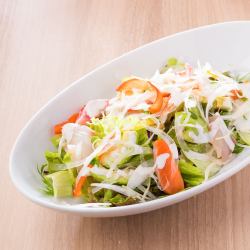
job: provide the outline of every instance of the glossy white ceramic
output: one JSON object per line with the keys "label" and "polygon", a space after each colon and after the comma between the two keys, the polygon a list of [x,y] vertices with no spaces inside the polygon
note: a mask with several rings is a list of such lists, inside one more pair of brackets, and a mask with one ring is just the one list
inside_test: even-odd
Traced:
{"label": "glossy white ceramic", "polygon": [[17,139],[12,151],[10,158],[10,173],[12,180],[19,191],[31,200],[41,205],[58,210],[81,214],[84,216],[97,217],[122,216],[146,212],[168,206],[186,199],[198,194],[212,187],[228,178],[245,167],[250,163],[250,150],[247,150],[242,153],[232,162],[223,168],[221,172],[205,183],[190,189],[165,198],[155,200],[144,203],[121,207],[105,208],[89,208],[77,206],[73,206],[58,202],[42,194],[39,190],[41,187],[41,181],[37,173],[36,166],[44,161],[44,151],[51,147],[49,139],[52,133],[51,129],[53,125],[63,120],[89,100],[89,99],[109,97],[113,95],[115,87],[124,76],[133,75],[144,77],[150,77],[157,68],[161,67],[169,56],[181,57],[192,62],[210,62],[212,65],[221,69],[236,68],[250,71],[249,55],[250,33],[250,22],[246,21],[224,23],[201,27],[183,32],[155,41],[130,52],[96,69],[83,77],[58,94],[39,111],[38,111],[21,132]]}

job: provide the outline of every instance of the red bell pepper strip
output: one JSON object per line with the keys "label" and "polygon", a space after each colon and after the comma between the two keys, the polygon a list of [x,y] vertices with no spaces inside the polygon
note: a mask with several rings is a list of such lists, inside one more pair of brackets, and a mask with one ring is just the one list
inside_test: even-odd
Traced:
{"label": "red bell pepper strip", "polygon": [[147,90],[154,92],[156,96],[154,101],[150,107],[149,108],[150,113],[156,113],[160,111],[163,103],[163,96],[159,89],[150,82],[139,79],[133,78],[134,79],[130,79],[124,82],[119,86],[118,86],[116,90],[119,92],[123,92],[127,95],[132,95],[133,91],[133,89],[137,89],[143,92]]}
{"label": "red bell pepper strip", "polygon": [[159,89],[149,82],[147,83],[150,85],[151,89],[153,89],[156,94],[156,98],[154,102],[149,108],[149,112],[152,113],[157,113],[161,110],[163,102],[163,97]]}
{"label": "red bell pepper strip", "polygon": [[232,90],[230,91],[232,95],[231,94],[231,98],[234,100],[238,100],[237,99],[241,98],[242,94],[243,93],[239,90],[235,89],[236,90]]}
{"label": "red bell pepper strip", "polygon": [[[73,192],[73,196],[78,197],[82,194],[82,188],[87,178],[87,176],[81,176],[78,182],[75,183],[75,186]],[[94,167],[92,165],[88,165],[89,169],[90,168]]]}
{"label": "red bell pepper strip", "polygon": [[167,158],[163,167],[156,166],[156,173],[161,187],[164,192],[168,194],[174,194],[184,189],[184,182],[178,167],[173,158],[171,151],[169,147],[165,141],[161,139],[159,139],[154,142],[153,146],[154,150],[154,157],[157,164],[157,157],[158,157],[163,154],[168,154],[168,158]]}

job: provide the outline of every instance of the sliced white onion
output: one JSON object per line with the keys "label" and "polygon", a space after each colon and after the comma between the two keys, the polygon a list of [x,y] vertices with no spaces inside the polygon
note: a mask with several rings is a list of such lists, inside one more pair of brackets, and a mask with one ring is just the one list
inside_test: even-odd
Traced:
{"label": "sliced white onion", "polygon": [[105,109],[108,105],[108,100],[106,99],[95,99],[97,100],[92,100],[88,102],[84,108],[84,109],[86,112],[86,113],[90,118],[99,116],[101,113],[101,112],[105,110]]}
{"label": "sliced white onion", "polygon": [[129,178],[127,186],[133,189],[137,187],[143,183],[147,178],[153,174],[154,170],[154,168],[152,167],[145,167],[141,165],[139,165],[133,172]]}
{"label": "sliced white onion", "polygon": [[193,159],[199,160],[202,161],[210,161],[210,156],[208,154],[204,154],[189,150],[190,151],[185,151],[185,156],[186,154],[188,158]]}
{"label": "sliced white onion", "polygon": [[209,165],[212,162],[214,162],[218,160],[213,158],[215,157],[212,157],[211,153],[200,153],[190,150],[187,144],[183,138],[183,125],[181,122],[182,117],[179,117],[175,119],[175,124],[176,136],[178,141],[181,146],[183,152],[186,157],[193,162],[196,162],[197,167],[198,167],[203,170],[208,166],[205,165]]}
{"label": "sliced white onion", "polygon": [[239,89],[239,87],[234,84],[224,84],[216,88],[211,94],[210,92],[208,96],[207,94],[207,103],[205,115],[206,119],[208,120],[209,115],[209,111],[213,104],[213,103],[217,97],[224,96],[228,94],[231,90]]}
{"label": "sliced white onion", "polygon": [[103,167],[100,167],[96,165],[94,166],[90,169],[90,173],[93,173],[97,175],[106,176],[106,175],[108,171],[109,170]]}
{"label": "sliced white onion", "polygon": [[[198,134],[197,136],[193,131],[189,131],[189,135],[193,141],[193,142],[198,144],[203,143],[208,143],[210,138],[209,139],[209,134],[205,132],[203,127],[199,124],[194,125],[192,124],[186,124],[182,123],[184,124],[179,125],[183,127],[188,127],[195,128],[197,130]],[[184,123],[186,120],[185,118],[185,120]]]}
{"label": "sliced white onion", "polygon": [[69,153],[73,162],[82,160],[82,159],[86,157],[92,152],[92,148],[91,137],[93,133],[91,129],[86,126],[77,124],[75,123],[68,123],[63,126],[62,131],[62,136],[60,140],[59,145],[58,151],[60,154],[62,149],[64,146],[65,151]]}
{"label": "sliced white onion", "polygon": [[143,185],[139,185],[137,188],[141,191],[143,192],[143,198],[146,199],[144,198],[149,197],[151,199],[155,199],[156,197],[154,194],[149,191],[150,185],[150,181],[147,186],[147,187],[146,189]]}
{"label": "sliced white onion", "polygon": [[237,108],[231,115],[227,115],[221,116],[224,120],[235,120],[242,117],[245,114],[249,112],[250,103],[249,99],[248,101],[246,101]]}
{"label": "sliced white onion", "polygon": [[75,181],[79,181],[79,178],[84,175],[86,175],[85,172],[89,173],[89,169],[88,166],[93,159],[108,145],[109,141],[114,135],[115,131],[113,131],[105,137],[103,139],[100,145],[89,155],[84,160],[77,163],[78,164],[80,164],[76,166],[78,166],[83,165],[79,173],[78,172],[77,180]]}

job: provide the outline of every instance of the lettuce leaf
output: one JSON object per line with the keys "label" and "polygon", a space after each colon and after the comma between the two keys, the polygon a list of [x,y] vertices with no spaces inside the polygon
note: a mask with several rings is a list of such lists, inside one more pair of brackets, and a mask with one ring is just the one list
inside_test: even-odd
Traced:
{"label": "lettuce leaf", "polygon": [[141,155],[137,155],[125,158],[123,161],[118,164],[118,168],[122,169],[123,168],[128,167],[126,166],[135,167],[139,165],[143,162],[152,160],[153,158],[153,154],[151,153],[147,154]]}
{"label": "lettuce leaf", "polygon": [[52,185],[53,189],[53,195],[56,197],[67,197],[72,196],[73,186],[73,185],[75,181],[75,177],[72,171],[65,170],[63,171],[59,171],[45,176],[44,178]]}
{"label": "lettuce leaf", "polygon": [[238,131],[238,133],[242,141],[248,145],[250,145],[250,132],[244,132]]}
{"label": "lettuce leaf", "polygon": [[112,199],[114,191],[113,191],[109,189],[105,189],[104,192],[103,202],[108,202]]}
{"label": "lettuce leaf", "polygon": [[190,162],[189,162],[182,159],[179,162],[179,168],[184,181],[186,183],[187,187],[194,186],[201,184],[204,180],[204,175],[202,170],[197,167],[196,167]]}
{"label": "lettuce leaf", "polygon": [[89,126],[95,133],[95,137],[96,137],[100,139],[104,138],[105,136],[105,130],[104,125],[102,121],[103,120],[101,120],[97,118],[93,118],[91,122],[90,124],[89,122]]}
{"label": "lettuce leaf", "polygon": [[240,153],[245,149],[237,144],[238,143],[244,145],[245,143],[244,139],[243,141],[238,131],[234,130],[232,133],[232,135],[234,139],[236,142],[233,152],[233,153],[238,154]]}
{"label": "lettuce leaf", "polygon": [[136,200],[130,197],[126,197],[126,196],[120,194],[116,194],[114,197],[108,200],[111,204],[112,202],[112,205],[117,206],[121,206],[130,205],[136,203]]}
{"label": "lettuce leaf", "polygon": [[214,164],[213,160],[209,154],[208,155],[208,151],[203,152],[205,151],[203,150],[209,150],[210,147],[208,143],[204,146],[200,146],[203,144],[194,144],[186,142],[182,132],[183,132],[181,127],[180,126],[179,122],[181,123],[184,121],[183,116],[186,117],[186,113],[182,112],[177,112],[175,115],[175,126],[177,138],[181,151],[185,156],[188,160],[189,160],[197,167],[202,171],[203,171],[204,173],[208,166],[210,166],[209,175],[210,176],[211,176],[218,172],[220,168],[220,166],[216,164]]}
{"label": "lettuce leaf", "polygon": [[137,136],[136,140],[136,144],[141,145],[142,145],[147,142],[148,138],[148,134],[146,129],[145,128],[141,128],[141,129],[136,130],[136,134]]}
{"label": "lettuce leaf", "polygon": [[100,175],[92,172],[91,175],[93,178],[95,182],[99,182],[100,183],[104,181],[107,183],[109,183],[109,182],[113,184],[123,185],[127,185],[128,181],[128,179],[124,177],[120,177],[115,180],[111,178],[109,179],[104,175]]}
{"label": "lettuce leaf", "polygon": [[137,202],[136,200],[130,197],[127,197],[123,195],[108,189],[102,189],[94,194],[92,193],[92,189],[90,186],[90,184],[95,180],[90,178],[93,178],[91,177],[87,177],[89,184],[88,182],[85,186],[84,184],[84,189],[82,190],[83,198],[88,202],[107,202],[112,203],[113,206],[121,206],[133,204]]}
{"label": "lettuce leaf", "polygon": [[51,139],[52,144],[53,144],[56,149],[58,148],[61,137],[61,135],[54,135]]}
{"label": "lettuce leaf", "polygon": [[193,151],[196,152],[200,153],[204,153],[208,152],[211,148],[212,147],[211,145],[207,143],[202,144],[188,143],[187,141],[188,148]]}
{"label": "lettuce leaf", "polygon": [[62,164],[64,164],[70,162],[71,160],[70,154],[64,152],[60,155],[58,152],[46,151],[45,153],[45,157],[47,161],[48,169],[49,173],[54,173],[54,172],[62,170]]}

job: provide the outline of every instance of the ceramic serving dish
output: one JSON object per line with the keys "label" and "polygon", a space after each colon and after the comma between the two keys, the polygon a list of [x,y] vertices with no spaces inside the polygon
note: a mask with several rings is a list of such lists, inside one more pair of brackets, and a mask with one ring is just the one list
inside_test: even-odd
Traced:
{"label": "ceramic serving dish", "polygon": [[50,139],[53,125],[63,120],[82,106],[90,99],[98,98],[111,97],[114,93],[115,87],[124,76],[133,75],[144,77],[150,77],[157,69],[163,65],[167,58],[171,56],[180,57],[190,62],[209,62],[215,67],[222,69],[230,69],[235,68],[250,71],[250,55],[246,56],[249,50],[250,38],[250,22],[246,21],[241,21],[237,22],[231,22],[212,25],[197,28],[166,37],[148,44],[119,57],[87,74],[54,97],[39,111],[34,116],[20,133],[13,148],[10,158],[10,175],[17,189],[22,192],[25,196],[34,202],[47,207],[63,211],[80,214],[84,216],[95,217],[121,216],[141,213],[165,207],[189,198],[206,190],[225,180],[245,167],[250,163],[250,150],[246,149],[229,164],[224,167],[215,177],[200,185],[174,195],[144,203],[120,207],[102,208],[93,208],[70,205],[66,203],[59,202],[41,193],[40,189],[42,184],[36,168],[37,164],[43,163],[44,159],[43,152],[51,147]]}

